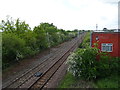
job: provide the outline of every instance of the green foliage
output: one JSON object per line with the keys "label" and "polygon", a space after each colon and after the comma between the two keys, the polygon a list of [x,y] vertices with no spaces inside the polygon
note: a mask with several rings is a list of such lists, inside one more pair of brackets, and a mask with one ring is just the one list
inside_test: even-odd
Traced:
{"label": "green foliage", "polygon": [[111,57],[108,55],[106,53],[106,56],[104,52],[104,56],[102,53],[100,60],[97,64],[97,77],[99,78],[103,78],[109,76],[113,73],[118,73],[120,69],[119,65],[120,63],[120,58],[115,58]]}
{"label": "green foliage", "polygon": [[43,27],[40,25],[36,27],[35,27],[33,31],[36,35],[37,42],[36,40],[37,47],[40,49],[38,50],[40,50],[44,49],[48,47],[48,44],[46,36],[47,36],[45,31]]}
{"label": "green foliage", "polygon": [[82,88],[80,89],[85,88],[96,88],[96,87],[92,81],[85,81],[81,79],[79,79],[74,76],[72,76],[74,75],[69,72],[67,72],[67,73],[63,79],[60,83],[58,87],[59,88],[80,88],[78,89]]}
{"label": "green foliage", "polygon": [[47,28],[47,32],[49,36],[47,37],[49,37],[49,41],[51,45],[52,46],[53,46],[58,43],[59,43],[59,42],[58,38],[59,40],[59,35],[57,33],[58,31],[56,27],[52,26]]}
{"label": "green foliage", "polygon": [[80,77],[84,79],[89,80],[96,78],[96,72],[97,74],[96,67],[96,57],[95,56],[97,55],[98,51],[96,48],[88,48],[86,49],[78,49],[75,53],[71,54],[68,58],[69,68],[68,70],[73,73],[73,75],[79,78],[80,78]]}
{"label": "green foliage", "polygon": [[0,30],[2,30],[3,38],[2,49],[3,57],[2,55],[3,63],[3,69],[7,67],[13,62],[20,60],[24,59],[22,58],[28,58],[26,57],[32,56],[41,51],[56,45],[72,38],[75,37],[74,33],[76,32],[70,31],[72,32],[68,32],[62,29],[57,29],[57,27],[52,24],[54,23],[48,24],[50,23],[42,23],[39,25],[34,27],[34,28],[32,31],[28,24],[25,23],[25,21],[20,21],[19,19],[15,20],[9,17],[6,18],[8,19],[2,21],[0,24]]}
{"label": "green foliage", "polygon": [[31,28],[30,28],[28,24],[26,24],[24,20],[22,23],[19,19],[17,19],[15,25],[14,24],[15,31],[18,35],[21,34],[25,33],[26,32],[30,31]]}
{"label": "green foliage", "polygon": [[[100,51],[96,48],[89,48],[89,47],[85,49],[79,49],[74,53],[71,54],[68,58],[68,62],[69,66],[68,71],[71,71],[69,72],[73,73],[74,76],[78,78],[82,78],[86,80],[90,80],[98,78],[103,78],[108,76],[112,74],[113,73],[118,73],[119,69],[120,71],[120,65],[119,67],[120,62],[120,58],[116,58],[110,57],[107,53],[99,52]],[[97,60],[97,56],[100,55],[100,61]]]}
{"label": "green foliage", "polygon": [[119,71],[120,73],[120,57],[118,58],[117,56],[116,58],[112,58],[110,61],[110,67],[111,71],[118,74]]}
{"label": "green foliage", "polygon": [[6,21],[2,20],[0,27],[0,29],[4,32],[13,32],[15,30],[14,25],[14,21],[11,19],[13,18],[7,17]]}
{"label": "green foliage", "polygon": [[80,45],[79,48],[86,48],[90,46],[90,32],[87,32],[83,41]]}
{"label": "green foliage", "polygon": [[21,36],[21,38],[25,40],[26,42],[26,46],[31,48],[31,50],[36,50],[37,46],[36,45],[37,41],[36,34],[31,31],[30,31],[23,33]]}
{"label": "green foliage", "polygon": [[19,59],[23,58],[23,56],[22,52],[25,45],[25,41],[24,40],[20,38],[16,35],[12,33],[3,33],[3,35],[2,42],[3,40],[2,47],[3,59],[3,63],[7,62],[11,62],[17,60],[19,57]]}
{"label": "green foliage", "polygon": [[86,36],[84,41],[83,42],[84,44],[80,44],[82,45],[80,47],[84,48],[84,45],[86,45],[85,48],[83,49],[79,49],[75,52],[71,54],[68,58],[67,62],[69,65],[68,71],[72,73],[77,79],[92,80],[96,81],[96,83],[92,85],[96,88],[96,87],[101,88],[118,88],[118,83],[120,80],[118,76],[119,75],[118,72],[120,72],[120,58],[116,57],[117,58],[113,57],[110,57],[109,53],[104,52],[100,52],[96,47],[97,47],[97,42],[95,46],[95,48],[91,48],[90,49],[89,44],[85,44],[86,43],[89,43],[89,38]]}
{"label": "green foliage", "polygon": [[[112,74],[113,73],[118,73],[119,70],[120,72],[120,65],[119,67],[120,62],[120,58],[116,58],[110,57],[109,53],[104,52],[100,52],[96,47],[97,47],[97,43],[95,43],[96,48],[91,48],[89,47],[90,39],[90,33],[87,33],[86,37],[85,35],[85,38],[80,46],[81,48],[85,47],[85,49],[78,49],[75,53],[71,54],[69,58],[68,59],[69,67],[69,71],[73,73],[74,76],[82,78],[88,80],[96,78],[103,78],[108,76]],[[99,62],[98,60],[99,58]]]}
{"label": "green foliage", "polygon": [[60,83],[59,87],[57,88],[109,88],[107,89],[112,88],[120,88],[119,84],[120,80],[119,75],[117,74],[111,73],[113,74],[109,76],[104,78],[98,79],[94,81],[93,80],[91,81],[87,81],[80,79],[82,78],[79,79],[74,76],[69,72],[68,71],[64,78]]}
{"label": "green foliage", "polygon": [[99,79],[95,82],[97,83],[95,83],[98,88],[119,88],[119,84],[120,80],[119,76],[117,74],[113,74],[110,76],[105,78]]}
{"label": "green foliage", "polygon": [[2,26],[0,28],[3,32],[8,33],[14,33],[18,35],[23,33],[29,31],[30,29],[29,25],[24,22],[26,21],[21,21],[18,19],[15,21],[13,21],[11,17],[8,17],[5,22],[5,20],[2,20],[2,22],[0,26]]}
{"label": "green foliage", "polygon": [[74,84],[77,80],[72,74],[68,72],[65,76],[64,79],[64,81],[63,79],[59,86],[59,88],[70,88],[72,84]]}

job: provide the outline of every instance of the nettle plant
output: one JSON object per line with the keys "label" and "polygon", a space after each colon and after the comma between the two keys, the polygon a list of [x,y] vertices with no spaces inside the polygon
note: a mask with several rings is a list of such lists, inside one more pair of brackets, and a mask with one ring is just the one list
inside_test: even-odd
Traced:
{"label": "nettle plant", "polygon": [[90,80],[96,78],[97,72],[96,68],[97,60],[96,62],[96,57],[98,53],[98,49],[96,48],[89,48],[91,47],[84,49],[79,49],[74,53],[73,53],[68,57],[67,62],[69,64],[68,71],[72,73],[75,77],[80,78],[82,78],[86,80]]}

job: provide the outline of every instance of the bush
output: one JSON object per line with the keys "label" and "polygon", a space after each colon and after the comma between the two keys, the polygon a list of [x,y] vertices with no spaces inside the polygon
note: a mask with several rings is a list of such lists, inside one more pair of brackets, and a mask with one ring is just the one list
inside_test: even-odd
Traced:
{"label": "bush", "polygon": [[111,57],[108,55],[101,55],[101,59],[100,60],[97,64],[97,77],[99,78],[103,78],[111,75],[112,74],[118,73],[118,72],[120,69],[119,65],[120,59],[120,58]]}
{"label": "bush", "polygon": [[110,68],[112,72],[116,73],[120,72],[120,58],[116,57],[117,58],[112,58],[110,61]]}
{"label": "bush", "polygon": [[75,53],[71,54],[68,58],[68,62],[69,66],[68,70],[73,73],[73,75],[77,77],[78,78],[82,78],[88,80],[90,80],[96,78],[97,73],[96,66],[96,57],[95,57],[97,54],[98,53],[98,49],[94,48],[89,48],[85,49],[78,49]]}
{"label": "bush", "polygon": [[25,46],[25,41],[24,40],[20,38],[16,35],[12,33],[3,33],[3,35],[2,42],[3,40],[2,45],[2,53],[3,63],[7,63],[17,61],[15,60],[19,59],[23,58],[23,49]]}
{"label": "bush", "polygon": [[[74,53],[73,53],[68,57],[68,61],[67,62],[69,65],[68,71],[70,71],[74,76],[78,78],[82,78],[86,80],[91,80],[97,78],[104,78],[111,75],[112,74],[118,74],[118,73],[120,70],[120,65],[119,67],[120,59],[120,58],[115,58],[111,57],[106,53],[100,52],[99,53],[97,48],[87,48],[85,49],[79,49]],[[99,55],[100,55],[100,61],[98,61],[96,56]]]}
{"label": "bush", "polygon": [[3,67],[9,67],[11,63],[12,65],[14,61],[15,62],[24,58],[32,56],[39,52],[48,48],[52,46],[58,45],[58,44],[63,42],[67,40],[69,40],[74,36],[75,32],[73,31],[68,32],[64,30],[60,29],[56,29],[58,28],[52,24],[54,23],[48,24],[50,23],[42,23],[39,25],[34,27],[34,28],[32,31],[28,24],[25,23],[25,21],[20,21],[19,19],[15,20],[11,19],[13,18],[8,17],[6,21],[2,20],[1,24],[0,25],[0,29],[2,30],[1,34],[3,34],[2,53],[3,53],[2,57],[3,63],[2,62]]}
{"label": "bush", "polygon": [[22,33],[20,37],[25,40],[26,46],[26,47],[30,47],[32,50],[36,50],[37,46],[36,41],[38,40],[35,38],[36,34],[31,31],[27,31],[29,32],[25,32],[23,35]]}
{"label": "bush", "polygon": [[109,63],[110,59],[109,56],[107,56],[103,55],[102,57],[102,54],[100,60],[97,64],[97,77],[99,78],[108,76],[110,73],[110,61]]}

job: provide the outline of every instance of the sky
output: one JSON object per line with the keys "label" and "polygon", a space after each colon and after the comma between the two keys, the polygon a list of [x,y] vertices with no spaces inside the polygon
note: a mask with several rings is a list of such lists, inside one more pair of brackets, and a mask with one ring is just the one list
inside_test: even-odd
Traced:
{"label": "sky", "polygon": [[20,20],[24,21],[32,27],[37,26],[41,23],[44,22],[52,23],[60,29],[69,30],[79,29],[80,30],[95,30],[96,28],[96,24],[98,25],[98,29],[101,30],[104,28],[113,29],[119,28],[118,27],[118,1],[120,0],[0,0],[0,23],[1,21],[1,20],[5,20],[7,15],[11,16],[14,19],[20,18]]}

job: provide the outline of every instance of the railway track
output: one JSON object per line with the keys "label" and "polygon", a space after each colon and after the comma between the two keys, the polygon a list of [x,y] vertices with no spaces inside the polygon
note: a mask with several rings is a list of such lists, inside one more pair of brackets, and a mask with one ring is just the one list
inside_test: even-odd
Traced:
{"label": "railway track", "polygon": [[[31,72],[33,73],[36,69],[39,70],[40,67],[41,67],[42,64],[45,66],[45,64],[49,61],[53,60],[56,57],[56,54],[59,54],[62,48],[65,48],[66,47],[66,42],[64,46],[62,45],[64,47],[61,47],[59,49],[57,49],[57,51],[54,52],[54,56],[52,55],[45,58],[41,58],[44,59],[42,60],[43,61],[38,64],[24,73],[22,75],[18,76],[15,79],[9,80],[9,82],[7,82],[7,83],[3,84],[3,86],[1,87],[6,88],[6,87],[10,87],[13,88],[13,87],[16,88],[18,85],[16,85],[15,87],[12,85],[18,81],[21,81],[21,79],[27,80],[24,77],[27,77],[27,79],[29,74],[31,74]],[[31,75],[32,76],[33,74]],[[19,83],[20,84],[20,82]],[[46,61],[47,61],[47,62]],[[29,76],[30,77],[30,76]],[[12,86],[12,87],[11,86]]]}
{"label": "railway track", "polygon": [[42,75],[40,79],[37,81],[35,82],[37,83],[35,83],[29,87],[31,89],[36,88],[40,88],[41,90],[50,79],[59,68],[65,61],[68,56],[69,56],[70,52],[74,50],[76,45],[76,43],[73,47],[72,45],[72,48],[65,52],[63,56],[59,58],[59,60],[50,68],[43,74],[45,75]]}
{"label": "railway track", "polygon": [[[29,89],[38,88],[42,89],[45,85],[50,79],[59,68],[64,62],[69,55],[70,53],[71,52],[76,49],[79,43],[81,43],[83,38],[81,37],[84,37],[85,34],[84,34],[80,36],[78,40],[78,38],[73,39],[70,43],[69,41],[69,45],[68,43],[66,48],[66,45],[65,45],[59,49],[60,50],[55,51],[54,55],[53,55],[48,58],[47,58],[37,65],[31,69],[24,73],[20,76],[16,78],[10,82],[4,85],[3,84],[3,89],[10,88],[25,88]],[[35,76],[36,73],[40,73],[42,75],[38,76]]]}

